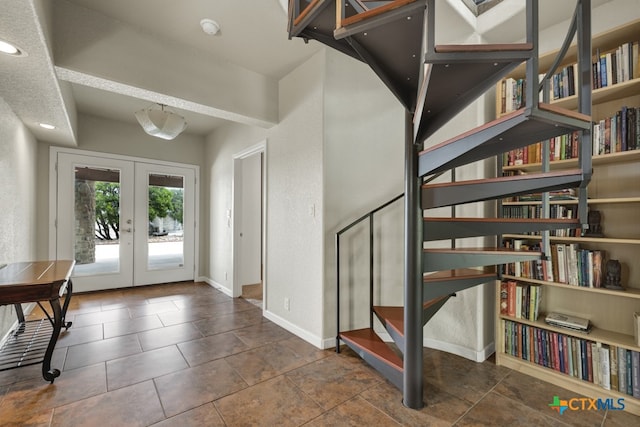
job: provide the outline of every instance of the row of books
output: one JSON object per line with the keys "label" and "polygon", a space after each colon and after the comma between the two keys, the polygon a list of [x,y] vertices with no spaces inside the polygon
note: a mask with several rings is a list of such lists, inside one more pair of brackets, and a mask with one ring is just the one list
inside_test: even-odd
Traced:
{"label": "row of books", "polygon": [[[640,149],[640,107],[630,107],[624,106],[612,116],[600,120],[593,124],[592,139],[592,155],[602,155]],[[579,132],[574,132],[549,139],[549,161],[556,161],[577,158],[579,154],[580,139]],[[503,153],[502,158],[503,165],[513,166],[542,163],[542,141],[530,145]]]}
{"label": "row of books", "polygon": [[[577,158],[579,154],[580,135],[578,131],[572,133],[562,135],[549,139],[549,161],[555,161]],[[542,141],[524,147],[512,150],[503,154],[503,165],[510,166],[517,166],[521,165],[541,163],[543,158],[542,155]]]}
{"label": "row of books", "polygon": [[639,44],[638,40],[633,42],[627,42],[619,46],[614,50],[604,53],[597,52],[592,64],[593,80],[592,79],[594,89],[610,86],[640,77],[640,67]]}
{"label": "row of books", "polygon": [[[504,205],[502,208],[502,218],[542,218],[542,205]],[[573,219],[577,218],[577,210],[575,206],[569,206],[553,204],[549,206],[549,218],[566,219]],[[572,228],[552,230],[550,233],[551,236],[562,237],[576,237],[581,235],[581,229],[579,228]],[[531,235],[539,235],[541,232],[532,232]]]}
{"label": "row of books", "polygon": [[594,156],[640,149],[640,107],[630,107],[624,106],[612,116],[601,120],[593,125],[592,139]]}
{"label": "row of books", "polygon": [[538,319],[542,295],[542,286],[529,285],[516,282],[515,280],[503,280],[500,284],[500,314],[512,317],[534,321]]}
{"label": "row of books", "polygon": [[554,370],[584,381],[590,382],[607,390],[613,390],[640,399],[640,352],[617,346],[605,344],[507,320],[504,320],[504,346],[503,351],[507,354]]}
{"label": "row of books", "polygon": [[[580,287],[599,288],[603,286],[605,252],[601,250],[580,249],[577,243],[555,243],[550,245],[550,253],[546,260],[526,261],[509,263],[504,266],[504,272],[512,276],[559,283]],[[505,246],[524,250],[541,251],[538,242],[530,245],[523,239],[505,240]]]}
{"label": "row of books", "polygon": [[524,107],[525,103],[525,95],[526,81],[523,79],[506,78],[501,83],[501,113],[508,113]]}
{"label": "row of books", "polygon": [[578,77],[577,64],[573,64],[563,68],[551,78],[549,82],[550,86],[550,99],[556,100],[576,95],[575,89],[578,85],[577,79]]}
{"label": "row of books", "polygon": [[[592,62],[592,89],[607,87],[634,79],[640,78],[640,64],[639,41],[625,43],[615,49],[605,53],[597,52]],[[560,69],[557,73],[550,77],[548,84],[549,100],[556,100],[576,95],[577,81],[578,75],[577,64],[570,64]],[[525,95],[526,81],[522,79],[506,78],[501,82],[501,114],[512,112],[525,106]],[[543,101],[542,90],[539,94],[539,102]],[[541,82],[545,74],[539,74],[538,78]]]}

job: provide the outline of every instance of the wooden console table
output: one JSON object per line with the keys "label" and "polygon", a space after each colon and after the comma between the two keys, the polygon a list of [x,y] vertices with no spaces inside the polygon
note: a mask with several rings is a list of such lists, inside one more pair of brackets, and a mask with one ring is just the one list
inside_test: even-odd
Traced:
{"label": "wooden console table", "polygon": [[[0,305],[14,304],[19,322],[18,328],[11,332],[8,338],[0,348],[0,371],[41,363],[44,380],[52,382],[60,375],[59,369],[51,369],[51,358],[59,335],[63,326],[68,329],[72,323],[65,321],[66,312],[72,295],[72,283],[70,279],[75,261],[63,260],[50,261],[18,262],[0,266]],[[20,303],[37,303],[45,313],[47,319],[25,321]],[[42,305],[42,301],[49,301],[52,312],[52,316]],[[60,305],[60,297],[66,292],[63,306]]]}

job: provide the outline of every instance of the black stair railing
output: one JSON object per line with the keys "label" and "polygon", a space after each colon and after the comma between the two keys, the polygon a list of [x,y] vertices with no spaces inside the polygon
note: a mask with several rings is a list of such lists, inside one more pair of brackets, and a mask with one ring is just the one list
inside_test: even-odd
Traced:
{"label": "black stair railing", "polygon": [[404,197],[403,193],[363,215],[338,231],[335,235],[335,253],[336,275],[336,301],[337,307],[336,314],[336,352],[340,353],[340,291],[341,287],[340,276],[340,237],[345,233],[357,225],[367,220],[369,221],[369,327],[373,329],[373,303],[374,281],[375,262],[374,251],[374,242],[375,238],[374,227],[374,218],[376,214],[398,201]]}

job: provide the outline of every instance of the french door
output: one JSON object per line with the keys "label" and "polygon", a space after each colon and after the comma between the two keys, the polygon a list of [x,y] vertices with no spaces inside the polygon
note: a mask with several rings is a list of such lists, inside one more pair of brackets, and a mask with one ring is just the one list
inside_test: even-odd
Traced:
{"label": "french door", "polygon": [[55,250],[57,259],[75,259],[74,288],[79,292],[194,279],[195,251],[195,167],[148,163],[149,162],[57,151],[57,161],[55,229]]}

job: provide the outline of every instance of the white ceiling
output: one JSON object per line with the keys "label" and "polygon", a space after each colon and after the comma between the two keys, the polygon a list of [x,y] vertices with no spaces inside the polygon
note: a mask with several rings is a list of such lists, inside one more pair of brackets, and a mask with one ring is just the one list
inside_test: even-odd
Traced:
{"label": "white ceiling", "polygon": [[[0,0],[0,38],[16,43],[29,54],[17,59],[0,54],[0,95],[39,139],[61,144],[76,145],[76,111],[136,123],[132,112],[156,102],[166,103],[188,119],[188,133],[206,135],[226,120],[268,127],[277,123],[277,106],[275,116],[268,105],[277,101],[277,81],[321,48],[313,41],[308,44],[299,39],[288,40],[287,19],[281,0]],[[479,30],[486,42],[506,42],[523,38],[523,0],[505,0],[477,19],[459,0],[438,0],[437,22],[448,22],[446,33],[458,33],[460,38]],[[569,18],[575,3],[569,1],[541,0],[540,28],[545,28]],[[221,32],[215,36],[206,35],[198,24],[202,18],[212,18],[220,24]],[[58,126],[54,132],[44,131],[37,126],[37,122],[49,122]],[[593,8],[608,0],[593,0]]]}

